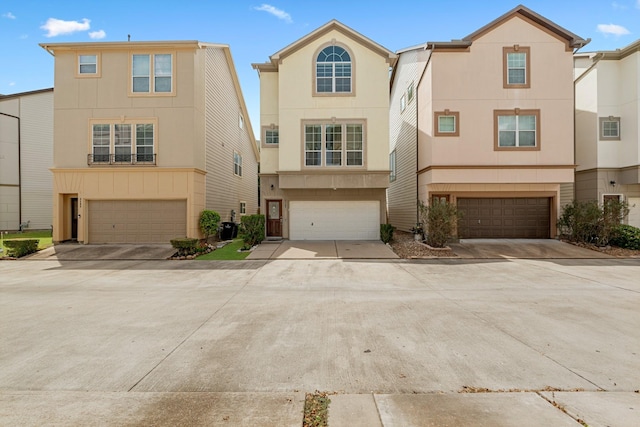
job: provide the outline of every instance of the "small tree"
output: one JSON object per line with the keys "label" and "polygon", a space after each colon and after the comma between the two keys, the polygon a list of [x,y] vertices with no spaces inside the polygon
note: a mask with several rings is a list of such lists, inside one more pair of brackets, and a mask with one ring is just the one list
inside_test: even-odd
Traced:
{"label": "small tree", "polygon": [[565,206],[562,214],[559,219],[557,224],[561,235],[571,241],[585,243],[595,244],[601,246],[607,245],[614,234],[617,227],[628,214],[629,210],[627,203],[614,200],[609,200],[603,205],[599,205],[597,201],[591,201],[582,202],[576,200]]}
{"label": "small tree", "polygon": [[459,213],[456,206],[446,201],[434,201],[429,205],[425,205],[421,200],[419,203],[419,211],[422,224],[426,227],[427,234],[426,239],[427,244],[433,247],[441,248],[445,246],[447,242],[452,236],[457,224]]}
{"label": "small tree", "polygon": [[393,235],[395,228],[393,225],[384,223],[386,224],[380,224],[380,231],[381,239],[385,244],[390,243],[393,239]]}
{"label": "small tree", "polygon": [[217,212],[210,210],[203,210],[200,215],[199,221],[199,225],[200,229],[206,240],[211,236],[216,234],[218,230],[219,223],[221,218]]}
{"label": "small tree", "polygon": [[245,247],[251,247],[263,241],[265,237],[265,216],[261,214],[256,214],[252,215],[246,215],[241,218],[241,223],[239,233],[244,242]]}

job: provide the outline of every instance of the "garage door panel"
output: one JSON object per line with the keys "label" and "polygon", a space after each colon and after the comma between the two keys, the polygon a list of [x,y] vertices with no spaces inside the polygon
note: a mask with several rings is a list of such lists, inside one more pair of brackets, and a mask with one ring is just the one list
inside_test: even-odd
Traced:
{"label": "garage door panel", "polygon": [[88,242],[93,243],[167,243],[173,238],[186,236],[186,200],[172,200],[168,201],[156,200],[126,200],[122,201],[89,201],[89,235]]}
{"label": "garage door panel", "polygon": [[378,201],[290,201],[289,207],[290,240],[379,240],[380,208]]}
{"label": "garage door panel", "polygon": [[[458,207],[463,215],[458,224],[458,235],[462,238],[550,238],[550,205],[549,198],[459,198]],[[481,208],[488,205],[492,206],[490,210]]]}

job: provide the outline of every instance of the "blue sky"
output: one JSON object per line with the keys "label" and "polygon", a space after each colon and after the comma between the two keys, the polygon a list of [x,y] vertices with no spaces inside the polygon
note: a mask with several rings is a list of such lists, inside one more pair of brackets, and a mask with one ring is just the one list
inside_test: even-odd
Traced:
{"label": "blue sky", "polygon": [[[230,45],[254,130],[259,129],[259,78],[250,63],[266,61],[270,55],[334,18],[393,51],[428,41],[445,41],[462,38],[518,5],[515,1],[496,0],[486,1],[459,0],[455,2],[404,0],[385,1],[337,0],[309,1],[302,0],[230,1],[192,1],[170,2],[141,0],[127,1],[58,1],[0,0],[0,94],[8,94],[53,87],[53,57],[37,45],[43,42],[125,41],[130,33],[132,41],[167,40],[196,40]],[[640,38],[640,0],[531,0],[524,5],[579,36],[593,39],[582,51],[611,50],[623,47]]]}

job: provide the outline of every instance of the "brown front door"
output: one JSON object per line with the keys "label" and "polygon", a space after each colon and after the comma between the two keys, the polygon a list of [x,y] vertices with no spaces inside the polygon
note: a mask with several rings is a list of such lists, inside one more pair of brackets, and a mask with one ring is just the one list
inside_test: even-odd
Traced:
{"label": "brown front door", "polygon": [[282,200],[267,200],[267,237],[282,237]]}
{"label": "brown front door", "polygon": [[71,203],[71,239],[73,240],[77,240],[78,222],[78,198],[72,198],[70,199]]}

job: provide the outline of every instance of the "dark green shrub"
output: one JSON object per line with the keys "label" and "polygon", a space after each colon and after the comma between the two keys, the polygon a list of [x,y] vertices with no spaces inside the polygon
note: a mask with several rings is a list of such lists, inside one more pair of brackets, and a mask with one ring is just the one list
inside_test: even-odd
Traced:
{"label": "dark green shrub", "polygon": [[4,240],[4,245],[7,250],[7,255],[12,257],[19,258],[29,254],[37,252],[39,240],[37,239],[12,239],[10,240]]}
{"label": "dark green shrub", "polygon": [[393,235],[395,228],[395,227],[390,224],[380,224],[380,233],[381,239],[385,244],[390,243],[393,239]]}
{"label": "dark green shrub", "polygon": [[447,242],[452,236],[457,224],[458,219],[460,215],[455,204],[450,203],[447,201],[433,201],[430,205],[426,205],[420,202],[419,209],[422,224],[426,227],[426,243],[431,246],[437,248],[445,247]]}
{"label": "dark green shrub", "polygon": [[640,250],[640,228],[624,224],[620,224],[614,229],[612,238],[610,240],[610,244],[617,247],[629,249]]}
{"label": "dark green shrub", "polygon": [[614,233],[614,231],[628,214],[629,210],[627,203],[613,200],[608,200],[605,205],[600,205],[595,201],[587,201],[583,202],[575,201],[565,206],[562,214],[559,219],[557,224],[561,235],[571,241],[577,242],[588,243],[603,246],[607,245]]}
{"label": "dark green shrub", "polygon": [[239,230],[239,234],[246,246],[251,247],[263,241],[265,237],[265,216],[261,214],[256,214],[252,215],[246,215],[241,217],[241,222]]}
{"label": "dark green shrub", "polygon": [[199,248],[199,239],[195,238],[179,238],[170,240],[171,245],[178,251],[177,256],[185,256],[194,254],[198,252]]}
{"label": "dark green shrub", "polygon": [[217,212],[210,210],[203,210],[200,215],[199,222],[199,226],[202,233],[205,239],[206,239],[217,234],[220,221],[221,217]]}

